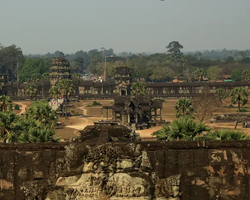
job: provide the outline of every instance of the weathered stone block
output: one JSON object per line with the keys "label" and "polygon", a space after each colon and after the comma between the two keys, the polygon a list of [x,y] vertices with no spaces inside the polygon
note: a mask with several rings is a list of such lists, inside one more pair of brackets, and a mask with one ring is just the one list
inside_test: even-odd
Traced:
{"label": "weathered stone block", "polygon": [[192,185],[191,188],[191,199],[194,200],[210,200],[210,196],[207,189],[206,188],[202,186]]}
{"label": "weathered stone block", "polygon": [[177,164],[178,162],[178,152],[175,150],[167,150],[165,153],[165,164]]}
{"label": "weathered stone block", "polygon": [[202,165],[203,166],[208,164],[209,162],[208,154],[208,150],[204,150],[201,149],[197,150],[193,150],[194,164],[200,166],[198,165]]}
{"label": "weathered stone block", "polygon": [[178,163],[181,165],[188,165],[193,164],[193,152],[190,150],[180,150],[182,151],[178,151]]}

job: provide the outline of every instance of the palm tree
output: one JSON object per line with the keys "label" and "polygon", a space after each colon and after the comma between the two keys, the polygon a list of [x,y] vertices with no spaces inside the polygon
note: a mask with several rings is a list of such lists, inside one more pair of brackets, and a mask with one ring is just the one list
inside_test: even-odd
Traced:
{"label": "palm tree", "polygon": [[182,117],[191,116],[194,111],[193,104],[191,100],[189,99],[185,99],[183,98],[176,102],[175,108],[177,112],[176,115],[177,118]]}
{"label": "palm tree", "polygon": [[31,106],[29,108],[26,113],[26,117],[28,118],[32,118],[37,120],[41,125],[46,126],[52,128],[54,127],[58,119],[58,114],[57,116],[56,111],[52,110],[46,101],[35,101],[37,102],[33,102]]}
{"label": "palm tree", "polygon": [[51,75],[47,72],[42,74],[42,79],[44,80],[48,80],[50,76]]}
{"label": "palm tree", "polygon": [[1,96],[0,97],[0,111],[3,112],[11,111],[12,109],[12,99],[8,96],[3,95]]}
{"label": "palm tree", "polygon": [[34,127],[36,128],[31,128],[27,131],[23,131],[20,135],[18,139],[18,142],[25,143],[45,142],[59,142],[60,140],[60,138],[55,136],[55,131],[49,128],[45,127],[39,127],[41,128]]}
{"label": "palm tree", "polygon": [[196,138],[202,134],[202,133],[207,132],[210,130],[209,126],[206,125],[200,122],[199,123],[194,121],[189,117],[182,117],[177,120],[173,121],[170,125],[166,126],[164,126],[161,130],[157,131],[152,134],[154,136],[156,136],[157,140],[163,140],[168,141],[181,139],[179,140],[186,140],[188,141],[196,139]]}
{"label": "palm tree", "polygon": [[202,81],[205,75],[205,71],[202,69],[198,69],[195,71],[196,77],[199,81]]}
{"label": "palm tree", "polygon": [[132,84],[131,88],[132,92],[131,90],[132,95],[145,95],[147,94],[146,87],[146,83],[142,82],[136,82]]}
{"label": "palm tree", "polygon": [[216,95],[220,100],[222,103],[222,99],[226,99],[227,98],[227,94],[225,90],[222,88],[218,88],[218,90],[217,88],[215,92],[216,94]]}
{"label": "palm tree", "polygon": [[245,105],[248,101],[248,95],[247,90],[243,87],[235,87],[231,92],[230,94],[231,98],[231,103],[234,104],[238,104],[238,109],[240,112],[240,107]]}
{"label": "palm tree", "polygon": [[25,91],[26,95],[30,97],[30,99],[34,98],[36,96],[38,89],[37,91],[37,86],[33,84],[29,84],[31,85],[28,85]]}
{"label": "palm tree", "polygon": [[242,73],[242,77],[241,75],[242,80],[246,81],[250,81],[250,71],[248,70],[244,70]]}
{"label": "palm tree", "polygon": [[67,101],[68,99],[68,97],[74,90],[73,91],[74,87],[72,83],[72,80],[68,79],[61,79],[58,83],[57,85],[58,89],[63,96],[64,97],[65,97]]}
{"label": "palm tree", "polygon": [[14,131],[15,122],[17,122],[19,118],[20,117],[14,114],[16,113],[8,112],[0,112],[0,139],[4,141],[2,142],[10,141],[8,142],[13,142],[17,141],[17,135]]}
{"label": "palm tree", "polygon": [[217,130],[213,132],[209,132],[209,133],[205,135],[201,138],[199,139],[206,140],[243,140],[250,139],[250,136],[245,134],[244,132],[240,131],[236,131],[224,129],[225,130]]}
{"label": "palm tree", "polygon": [[80,78],[81,80],[81,74],[79,73],[75,73],[71,76],[73,76],[73,78],[75,78],[79,80]]}
{"label": "palm tree", "polygon": [[55,99],[58,99],[59,96],[60,98],[61,94],[61,93],[58,87],[59,86],[56,86],[52,87],[49,91],[50,96]]}

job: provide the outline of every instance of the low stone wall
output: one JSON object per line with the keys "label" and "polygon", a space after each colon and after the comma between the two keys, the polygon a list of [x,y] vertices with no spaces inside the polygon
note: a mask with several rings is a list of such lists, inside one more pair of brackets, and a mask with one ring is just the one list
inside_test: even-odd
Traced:
{"label": "low stone wall", "polygon": [[55,200],[76,199],[80,200],[91,199],[131,200],[154,199],[161,200],[165,199],[178,200],[224,200],[228,199],[241,200],[250,200],[250,186],[249,182],[250,166],[250,141],[242,141],[228,142],[209,142],[143,142],[131,143],[123,142],[99,143],[87,142],[56,144],[0,144],[0,199],[7,200]]}

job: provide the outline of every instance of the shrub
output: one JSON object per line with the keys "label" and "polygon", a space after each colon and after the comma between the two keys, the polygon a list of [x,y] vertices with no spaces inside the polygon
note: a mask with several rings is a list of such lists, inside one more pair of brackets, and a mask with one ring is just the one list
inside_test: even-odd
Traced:
{"label": "shrub", "polygon": [[20,110],[19,104],[18,106],[17,103],[14,107],[14,110]]}
{"label": "shrub", "polygon": [[250,139],[248,138],[250,137],[243,132],[241,131],[237,131],[225,129],[223,130],[215,130],[214,132],[210,132],[198,139],[207,140],[243,140]]}
{"label": "shrub", "polygon": [[239,109],[241,110],[237,111],[238,112],[250,112],[246,109]]}
{"label": "shrub", "polygon": [[92,106],[101,106],[102,104],[96,101],[95,100],[92,104]]}

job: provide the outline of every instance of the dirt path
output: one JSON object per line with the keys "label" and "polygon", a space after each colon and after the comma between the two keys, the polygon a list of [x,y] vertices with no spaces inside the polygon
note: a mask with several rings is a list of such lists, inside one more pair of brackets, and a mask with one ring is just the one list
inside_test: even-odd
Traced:
{"label": "dirt path", "polygon": [[18,114],[21,115],[19,114],[24,114],[26,111],[26,109],[29,103],[27,102],[15,102],[13,103],[19,105],[20,111]]}

